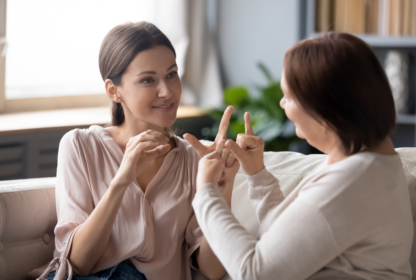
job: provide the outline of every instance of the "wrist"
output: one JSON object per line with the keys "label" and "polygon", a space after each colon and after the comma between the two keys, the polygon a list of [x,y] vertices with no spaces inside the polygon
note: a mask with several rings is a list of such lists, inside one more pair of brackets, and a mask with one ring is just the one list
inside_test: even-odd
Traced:
{"label": "wrist", "polygon": [[252,176],[257,174],[261,172],[265,167],[263,164],[260,168],[260,166],[256,168],[253,168],[248,170],[244,170],[245,174],[249,176]]}
{"label": "wrist", "polygon": [[125,189],[127,188],[129,184],[126,183],[119,180],[117,179],[119,178],[114,178],[111,182],[109,188],[114,189]]}

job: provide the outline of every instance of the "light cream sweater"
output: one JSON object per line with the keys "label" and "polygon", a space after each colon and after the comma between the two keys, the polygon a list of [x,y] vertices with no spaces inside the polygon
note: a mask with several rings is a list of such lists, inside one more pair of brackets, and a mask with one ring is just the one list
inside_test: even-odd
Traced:
{"label": "light cream sweater", "polygon": [[288,197],[284,198],[277,179],[265,169],[253,176],[247,176],[249,187],[249,195],[261,225],[257,238],[250,235],[238,222],[213,184],[206,184],[197,191],[193,205],[199,224],[213,250],[225,267],[232,279],[281,279],[285,280],[306,279],[411,279],[411,268],[409,260],[413,236],[413,225],[409,195],[399,155],[386,156],[367,152],[362,152],[324,168],[304,179]]}

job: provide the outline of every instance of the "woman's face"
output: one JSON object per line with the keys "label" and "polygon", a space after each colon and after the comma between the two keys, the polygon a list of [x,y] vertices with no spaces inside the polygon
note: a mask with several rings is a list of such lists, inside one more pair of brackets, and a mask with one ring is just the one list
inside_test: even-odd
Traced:
{"label": "woman's face", "polygon": [[133,121],[138,125],[142,125],[146,129],[155,129],[155,126],[161,128],[171,126],[175,121],[182,91],[181,82],[178,73],[175,56],[171,49],[165,46],[157,46],[150,49],[140,52],[133,60],[122,77],[121,86],[117,87],[118,92],[121,96],[124,111],[126,118],[126,122]]}
{"label": "woman's face", "polygon": [[322,151],[324,150],[321,148],[325,146],[325,142],[330,137],[335,135],[328,135],[329,130],[326,126],[319,122],[308,114],[303,108],[296,98],[291,90],[287,85],[284,72],[283,72],[281,80],[281,88],[284,95],[280,102],[280,106],[284,109],[286,114],[289,119],[293,121],[296,127],[296,135],[300,138],[306,139],[311,145]]}

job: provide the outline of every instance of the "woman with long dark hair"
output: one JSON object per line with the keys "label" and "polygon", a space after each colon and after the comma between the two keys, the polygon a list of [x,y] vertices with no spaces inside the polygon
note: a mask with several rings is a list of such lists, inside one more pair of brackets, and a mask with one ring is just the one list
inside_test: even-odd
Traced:
{"label": "woman with long dark hair", "polygon": [[229,139],[225,145],[239,161],[247,176],[250,196],[260,222],[258,237],[251,236],[238,222],[227,207],[216,186],[225,166],[217,151],[201,158],[197,180],[197,191],[193,204],[199,224],[212,249],[233,279],[285,279],[411,279],[412,272],[409,260],[413,236],[413,225],[409,194],[400,157],[396,152],[389,136],[395,128],[395,109],[391,90],[383,69],[370,47],[359,38],[343,33],[328,33],[316,38],[299,42],[286,53],[281,84],[284,96],[280,103],[286,114],[295,124],[297,135],[328,156],[326,164],[307,177],[285,198],[280,190],[279,181],[263,167],[263,140],[253,135],[249,115],[245,115],[246,133],[237,137],[237,144]]}

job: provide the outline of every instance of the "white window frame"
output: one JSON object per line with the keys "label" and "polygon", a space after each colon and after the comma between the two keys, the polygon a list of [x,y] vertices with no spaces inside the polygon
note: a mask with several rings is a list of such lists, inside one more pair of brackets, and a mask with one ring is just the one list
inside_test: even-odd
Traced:
{"label": "white window frame", "polygon": [[5,48],[7,48],[6,30],[7,4],[7,0],[0,0],[0,113],[9,113],[29,111],[50,110],[74,108],[99,107],[108,106],[109,100],[105,94],[93,95],[83,95],[67,96],[47,97],[16,99],[6,99],[5,84],[6,64],[7,52],[3,52]]}

